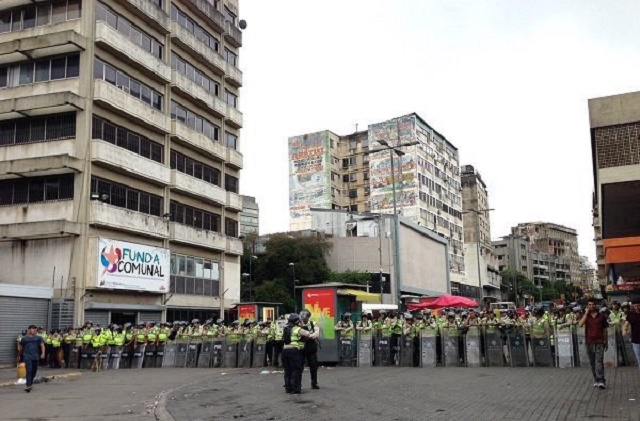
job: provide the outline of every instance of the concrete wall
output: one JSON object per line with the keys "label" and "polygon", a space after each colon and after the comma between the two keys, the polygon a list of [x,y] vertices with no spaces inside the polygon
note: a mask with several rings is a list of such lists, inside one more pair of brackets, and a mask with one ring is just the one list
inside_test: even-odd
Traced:
{"label": "concrete wall", "polygon": [[444,294],[448,292],[448,270],[446,245],[431,239],[424,233],[401,224],[400,242],[401,278],[403,291],[424,291],[424,293],[433,292]]}

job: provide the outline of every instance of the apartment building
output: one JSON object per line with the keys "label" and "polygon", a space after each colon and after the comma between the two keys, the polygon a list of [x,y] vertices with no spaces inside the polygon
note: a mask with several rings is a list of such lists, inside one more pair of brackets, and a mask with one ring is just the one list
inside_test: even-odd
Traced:
{"label": "apartment building", "polygon": [[259,234],[259,206],[256,201],[255,197],[242,195],[242,210],[239,215],[240,219],[240,237],[246,237],[251,234],[258,236]]}
{"label": "apartment building", "polygon": [[[52,1],[6,0],[0,2],[0,253],[0,319],[3,333],[12,336],[31,322],[45,326],[76,325],[88,320],[99,324],[184,319],[213,314],[239,300],[241,244],[238,223],[243,201],[238,193],[243,158],[238,147],[243,114],[238,110],[242,73],[238,68],[242,34],[238,26],[238,0],[56,0]],[[0,338],[0,355],[6,349]],[[53,318],[47,310],[48,304],[53,307]]]}
{"label": "apartment building", "polygon": [[[590,123],[594,185],[593,208],[593,223],[595,234],[598,280],[603,285],[607,283],[612,284],[607,288],[621,289],[632,298],[640,297],[640,106],[640,91],[588,100]],[[624,285],[616,285],[621,277]]]}
{"label": "apartment building", "polygon": [[[431,127],[416,112],[408,115],[369,125],[367,131],[357,131],[351,135],[341,136],[328,130],[296,136],[289,138],[290,210],[290,227],[292,231],[310,229],[312,225],[311,209],[339,209],[362,212],[392,213],[394,205],[393,194],[394,184],[396,192],[396,208],[403,217],[437,233],[449,242],[449,266],[452,284],[463,280],[465,267],[463,252],[462,205],[458,150],[446,138]],[[381,145],[381,140],[400,152],[393,152]],[[391,159],[393,155],[395,181],[391,175]]]}

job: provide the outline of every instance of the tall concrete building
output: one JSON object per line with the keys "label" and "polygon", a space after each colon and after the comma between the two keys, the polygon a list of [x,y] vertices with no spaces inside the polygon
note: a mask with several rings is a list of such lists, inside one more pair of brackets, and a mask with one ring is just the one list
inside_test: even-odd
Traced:
{"label": "tall concrete building", "polygon": [[[452,284],[462,282],[465,272],[463,251],[462,206],[458,150],[446,138],[431,127],[416,113],[370,125],[366,131],[357,131],[350,135],[340,136],[328,130],[296,136],[289,138],[290,212],[290,227],[292,231],[310,229],[312,224],[311,208],[352,210],[350,211],[393,213],[393,185],[396,187],[397,209],[405,218],[434,231],[449,241],[449,263]],[[393,152],[395,181],[391,175],[391,152],[379,144],[381,140],[392,146],[411,144],[399,147],[402,157]]]}
{"label": "tall concrete building", "polygon": [[[238,110],[242,73],[238,68],[242,34],[238,26],[238,0],[57,0],[53,1],[7,0],[0,1],[0,258],[0,334],[12,337],[29,323],[48,325],[76,325],[86,320],[102,324],[167,319],[184,319],[212,314],[214,309],[226,308],[239,299],[241,242],[237,238],[242,201],[238,191],[243,158],[238,146],[243,114]],[[55,310],[53,320],[46,320],[50,303]]]}
{"label": "tall concrete building", "polygon": [[242,195],[242,210],[240,213],[240,235],[244,237],[251,234],[258,236],[259,234],[259,207],[254,197]]}
{"label": "tall concrete building", "polygon": [[629,290],[633,284],[636,289],[640,289],[640,105],[640,92],[634,92],[600,98],[590,99],[588,103],[589,109],[594,185],[593,215],[599,283],[604,284],[622,278],[626,284],[625,289]]}
{"label": "tall concrete building", "polygon": [[464,236],[464,251],[466,275],[460,286],[452,285],[452,290],[455,294],[455,287],[464,290],[462,295],[478,298],[480,285],[482,285],[482,296],[488,300],[499,300],[501,296],[500,289],[500,277],[497,257],[493,250],[491,236],[489,196],[486,184],[477,170],[472,165],[462,165],[461,170],[462,200]]}

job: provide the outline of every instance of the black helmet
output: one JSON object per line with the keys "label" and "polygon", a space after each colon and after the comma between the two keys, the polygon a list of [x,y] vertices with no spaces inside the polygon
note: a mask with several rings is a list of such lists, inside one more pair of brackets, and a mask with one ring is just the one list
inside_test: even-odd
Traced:
{"label": "black helmet", "polygon": [[289,323],[294,324],[298,323],[300,321],[300,317],[298,314],[294,313],[293,313],[289,315],[288,320]]}
{"label": "black helmet", "polygon": [[304,309],[299,313],[300,318],[304,320],[308,320],[311,316],[310,310]]}
{"label": "black helmet", "polygon": [[345,319],[349,318],[351,317],[351,313],[350,312],[346,312],[342,314],[342,318]]}

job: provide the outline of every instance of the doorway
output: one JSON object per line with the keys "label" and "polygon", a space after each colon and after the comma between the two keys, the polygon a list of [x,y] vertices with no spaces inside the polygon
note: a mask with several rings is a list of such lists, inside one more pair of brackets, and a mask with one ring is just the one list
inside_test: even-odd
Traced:
{"label": "doorway", "polygon": [[111,312],[111,323],[121,326],[127,323],[136,324],[136,312]]}

